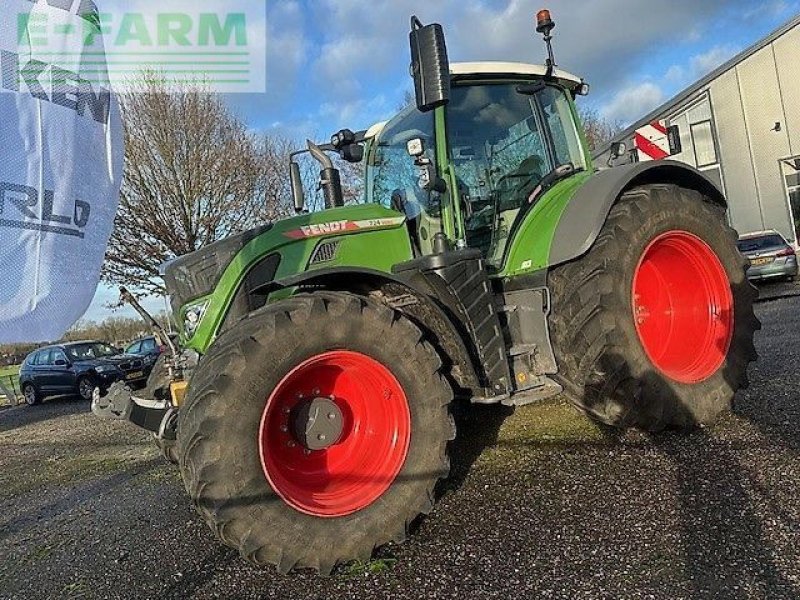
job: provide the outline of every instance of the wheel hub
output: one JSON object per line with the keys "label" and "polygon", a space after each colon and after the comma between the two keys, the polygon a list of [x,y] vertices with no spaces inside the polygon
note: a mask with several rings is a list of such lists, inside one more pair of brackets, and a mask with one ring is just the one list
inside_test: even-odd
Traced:
{"label": "wheel hub", "polygon": [[331,397],[317,397],[300,403],[291,414],[292,429],[298,443],[308,450],[315,451],[323,450],[336,444],[341,438],[344,426],[342,411]]}
{"label": "wheel hub", "polygon": [[732,339],[734,320],[733,299],[728,276],[716,253],[706,242],[689,232],[676,230],[660,234],[646,248],[634,274],[632,294],[633,317],[637,333],[647,355],[654,366],[665,375],[678,382],[690,384],[702,381],[712,376],[724,363]]}
{"label": "wheel hub", "polygon": [[258,441],[263,472],[272,489],[290,506],[303,513],[321,517],[341,517],[366,508],[390,488],[404,465],[411,441],[411,415],[403,387],[388,368],[365,354],[344,350],[335,350],[312,356],[295,367],[278,383],[267,399],[259,430]]}

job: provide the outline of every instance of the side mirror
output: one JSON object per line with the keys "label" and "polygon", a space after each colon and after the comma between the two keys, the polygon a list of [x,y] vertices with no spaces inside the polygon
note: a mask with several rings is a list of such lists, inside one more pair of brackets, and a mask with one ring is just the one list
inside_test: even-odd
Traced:
{"label": "side mirror", "polygon": [[611,144],[610,151],[611,157],[615,159],[622,157],[626,152],[627,148],[625,142],[615,142]]}
{"label": "side mirror", "polygon": [[362,161],[364,156],[364,147],[360,144],[356,143],[352,143],[344,146],[340,149],[339,153],[342,159],[349,163],[358,163]]}
{"label": "side mirror", "polygon": [[299,164],[292,160],[290,163],[290,172],[291,188],[295,212],[300,213],[304,211],[304,193],[302,181]]}
{"label": "side mirror", "polygon": [[424,26],[415,15],[411,21],[412,29],[410,34],[411,56],[411,71],[414,82],[417,108],[422,112],[427,112],[449,103],[450,85],[450,69],[443,27],[436,23]]}
{"label": "side mirror", "polygon": [[58,359],[54,361],[54,366],[63,367],[67,367],[68,365],[67,361],[62,359]]}

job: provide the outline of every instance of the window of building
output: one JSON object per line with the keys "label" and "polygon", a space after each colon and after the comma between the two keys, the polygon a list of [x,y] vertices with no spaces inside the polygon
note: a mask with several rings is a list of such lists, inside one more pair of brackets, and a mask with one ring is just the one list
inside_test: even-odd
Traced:
{"label": "window of building", "polygon": [[697,164],[698,169],[718,163],[714,141],[711,121],[708,120],[693,124],[690,126]]}
{"label": "window of building", "polygon": [[789,205],[793,221],[795,236],[795,240],[800,239],[800,157],[796,157],[782,161]]}
{"label": "window of building", "polygon": [[682,152],[672,158],[702,169],[719,163],[719,158],[716,146],[711,106],[708,96],[703,96],[693,104],[672,117],[668,121],[669,125],[677,125],[679,129],[682,147]]}

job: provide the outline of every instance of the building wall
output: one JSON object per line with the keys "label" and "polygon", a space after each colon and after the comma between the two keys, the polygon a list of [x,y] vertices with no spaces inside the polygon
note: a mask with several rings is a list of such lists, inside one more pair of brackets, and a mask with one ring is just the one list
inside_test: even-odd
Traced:
{"label": "building wall", "polygon": [[[698,168],[721,185],[729,201],[731,223],[741,233],[774,228],[797,245],[796,219],[800,222],[800,26],[796,26],[719,74],[679,102],[667,105],[650,121],[663,120],[680,126],[683,151],[674,158]],[[598,164],[606,165],[607,153],[598,158]],[[632,147],[632,136],[620,139]]]}

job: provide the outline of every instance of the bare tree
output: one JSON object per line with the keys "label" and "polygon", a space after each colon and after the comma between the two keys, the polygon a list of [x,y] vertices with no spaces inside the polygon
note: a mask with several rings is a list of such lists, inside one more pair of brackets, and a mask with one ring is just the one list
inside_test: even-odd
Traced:
{"label": "bare tree", "polygon": [[622,124],[617,121],[611,121],[601,116],[597,110],[586,107],[579,107],[579,114],[583,125],[591,152],[597,150],[612,139],[623,130]]}
{"label": "bare tree", "polygon": [[125,169],[119,208],[112,237],[107,251],[103,274],[106,282],[127,285],[146,293],[163,293],[163,285],[158,275],[158,266],[170,258],[192,252],[202,246],[251,227],[264,218],[273,218],[281,213],[282,192],[274,193],[276,180],[265,166],[282,147],[260,149],[256,140],[228,110],[221,98],[202,86],[169,83],[169,90],[159,75],[144,74],[139,84],[121,96],[125,143]]}

